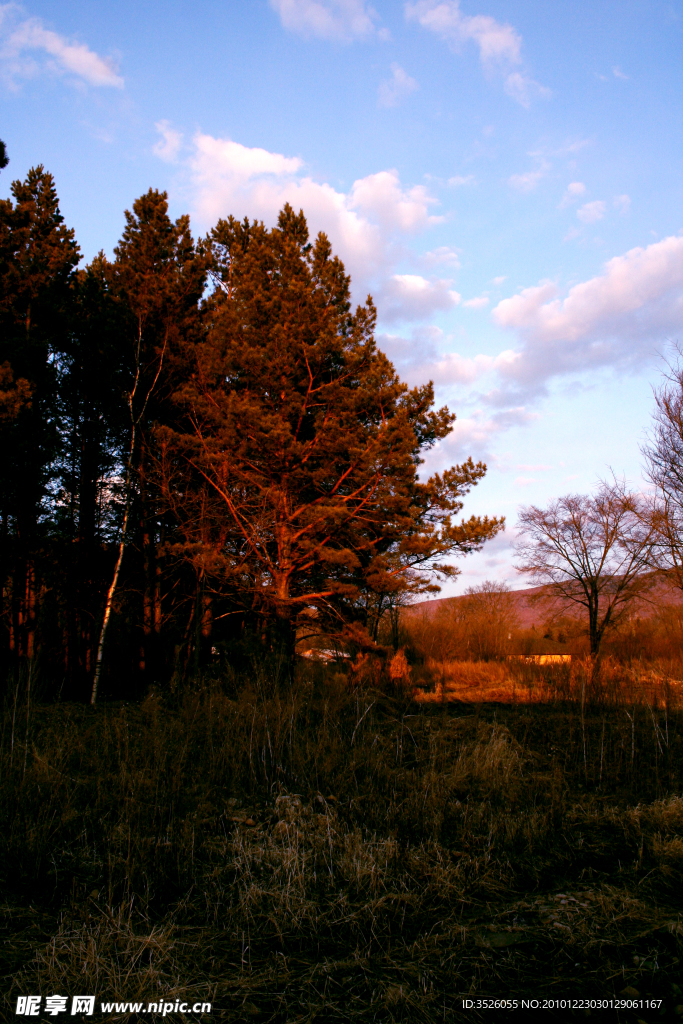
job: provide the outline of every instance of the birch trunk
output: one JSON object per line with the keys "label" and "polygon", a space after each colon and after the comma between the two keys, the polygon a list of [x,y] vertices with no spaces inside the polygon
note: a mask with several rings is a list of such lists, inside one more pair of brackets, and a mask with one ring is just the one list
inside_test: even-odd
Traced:
{"label": "birch trunk", "polygon": [[127,505],[125,510],[118,556],[114,574],[107,595],[104,616],[98,644],[95,671],[91,695],[91,705],[96,703],[103,662],[103,652],[114,599],[116,591],[122,563],[127,536],[130,507],[130,484],[127,484]]}

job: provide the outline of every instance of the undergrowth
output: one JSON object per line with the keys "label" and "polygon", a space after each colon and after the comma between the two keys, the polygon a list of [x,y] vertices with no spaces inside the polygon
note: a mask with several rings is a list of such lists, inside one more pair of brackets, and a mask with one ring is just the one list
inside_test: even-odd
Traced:
{"label": "undergrowth", "polygon": [[0,871],[4,1013],[13,1019],[18,994],[95,993],[99,999],[211,1001],[211,1019],[230,1021],[444,1021],[460,1013],[463,997],[614,997],[625,991],[663,1000],[661,1013],[624,1011],[622,1021],[679,1019],[683,933],[683,716],[670,707],[571,700],[557,690],[554,701],[503,705],[415,704],[408,692],[348,688],[344,677],[310,665],[293,685],[275,689],[266,678],[205,680],[175,696],[149,695],[142,703],[90,706],[27,703],[24,683],[6,693],[0,742]]}

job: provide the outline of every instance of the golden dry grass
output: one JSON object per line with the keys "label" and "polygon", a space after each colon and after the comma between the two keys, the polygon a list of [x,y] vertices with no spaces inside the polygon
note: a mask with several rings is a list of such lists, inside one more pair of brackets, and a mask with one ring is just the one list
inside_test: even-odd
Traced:
{"label": "golden dry grass", "polygon": [[546,702],[558,699],[599,701],[627,705],[636,703],[679,708],[683,699],[683,681],[660,667],[624,666],[613,659],[605,658],[596,672],[590,659],[575,658],[571,663],[538,664],[522,659],[493,662],[428,660],[427,666],[433,683],[429,688],[416,687],[414,693],[417,703],[463,702],[476,704],[489,702],[519,704]]}

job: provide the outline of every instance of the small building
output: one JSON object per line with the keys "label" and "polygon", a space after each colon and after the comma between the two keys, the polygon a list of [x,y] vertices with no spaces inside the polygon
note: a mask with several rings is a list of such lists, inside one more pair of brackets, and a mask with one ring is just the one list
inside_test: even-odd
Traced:
{"label": "small building", "polygon": [[540,665],[570,663],[572,659],[572,653],[538,653],[534,654],[518,654],[508,655],[508,660],[512,660],[521,661],[525,663],[540,664]]}

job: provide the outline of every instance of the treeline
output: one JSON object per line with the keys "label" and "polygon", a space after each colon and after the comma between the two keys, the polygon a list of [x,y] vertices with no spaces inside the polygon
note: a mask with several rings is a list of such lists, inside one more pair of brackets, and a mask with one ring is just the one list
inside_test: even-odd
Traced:
{"label": "treeline", "polygon": [[52,690],[66,698],[132,695],[150,683],[180,679],[213,659],[248,660],[255,653],[290,666],[298,637],[323,631],[356,648],[372,646],[383,610],[455,573],[447,557],[477,549],[504,526],[500,518],[455,519],[468,492],[487,467],[470,460],[424,482],[418,475],[423,453],[451,431],[454,417],[447,409],[434,410],[431,384],[409,390],[374,343],[372,299],[352,312],[348,277],[324,234],[310,243],[304,215],[285,206],[273,230],[258,222],[221,220],[204,240],[193,240],[188,217],[169,219],[166,194],[151,190],[134,203],[112,262],[101,253],[85,268],[73,233],[63,222],[52,176],[38,166],[0,204],[0,659],[8,671],[37,663]]}
{"label": "treeline", "polygon": [[[590,635],[580,608],[568,601],[560,604],[550,589],[531,598],[536,609],[533,624],[520,612],[519,595],[499,582],[487,581],[468,589],[463,596],[432,602],[423,602],[401,610],[399,625],[399,642],[412,664],[504,661],[511,655],[569,654],[579,659],[591,657]],[[630,665],[636,662],[652,666],[655,662],[679,674],[683,657],[683,607],[669,581],[660,575],[657,586],[647,594],[647,599],[632,603],[625,614],[617,618],[601,646],[601,653],[613,661]],[[389,622],[384,622],[382,633],[388,640]]]}

